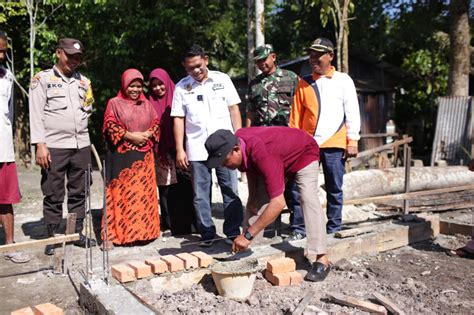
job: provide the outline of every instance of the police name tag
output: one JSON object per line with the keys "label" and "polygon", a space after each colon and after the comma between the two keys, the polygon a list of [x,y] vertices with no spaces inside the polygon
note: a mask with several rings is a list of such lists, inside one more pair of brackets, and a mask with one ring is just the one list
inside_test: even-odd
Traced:
{"label": "police name tag", "polygon": [[214,91],[224,89],[224,86],[220,83],[216,83],[214,84],[213,84],[212,88]]}

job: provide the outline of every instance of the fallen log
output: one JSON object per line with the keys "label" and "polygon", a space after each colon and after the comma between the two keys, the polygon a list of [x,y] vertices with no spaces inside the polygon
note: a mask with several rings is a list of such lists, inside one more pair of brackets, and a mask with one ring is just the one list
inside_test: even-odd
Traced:
{"label": "fallen log", "polygon": [[337,293],[328,293],[327,296],[330,300],[339,304],[356,308],[365,311],[372,313],[381,314],[387,314],[387,309],[383,306],[379,305],[369,302],[357,299],[353,297]]}
{"label": "fallen log", "polygon": [[[391,168],[382,170],[373,169],[361,171],[355,171],[345,175],[343,188],[344,198],[347,200],[404,193],[405,191],[405,168]],[[460,166],[450,166],[448,167],[412,167],[410,170],[410,191],[413,192],[429,190],[440,189],[470,185],[474,184],[474,172],[469,172],[466,167]]]}
{"label": "fallen log", "polygon": [[371,197],[356,199],[345,200],[343,204],[355,204],[378,203],[382,203],[390,201],[402,200],[409,199],[413,199],[422,196],[433,195],[437,195],[443,193],[459,191],[466,190],[474,190],[474,183],[469,185],[465,185],[461,186],[438,189],[418,191],[414,192],[406,193],[394,194],[381,196]]}

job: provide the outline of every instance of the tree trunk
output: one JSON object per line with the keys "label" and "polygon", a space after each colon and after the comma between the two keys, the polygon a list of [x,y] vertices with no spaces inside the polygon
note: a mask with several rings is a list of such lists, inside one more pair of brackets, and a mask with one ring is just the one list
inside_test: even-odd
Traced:
{"label": "tree trunk", "polygon": [[[37,3],[35,6],[34,0],[27,0],[27,9],[29,17],[30,25],[30,78],[30,82],[33,78],[34,74],[34,49],[36,37],[36,21],[37,7]],[[32,145],[30,145],[30,149],[31,163],[35,163],[36,158],[35,157],[35,147]]]}
{"label": "tree trunk", "polygon": [[[264,10],[264,0],[255,0],[255,16],[256,20],[255,37],[255,43],[256,47],[258,47],[265,44],[265,40],[264,31],[265,27]],[[255,70],[257,74],[261,71],[256,68]]]}
{"label": "tree trunk", "polygon": [[255,0],[255,6],[256,28],[256,47],[260,46],[265,44],[265,40],[264,31],[265,27],[264,10],[264,0]]}
{"label": "tree trunk", "polygon": [[469,92],[470,51],[470,38],[471,40],[469,25],[469,0],[452,0],[450,6],[450,63],[448,87],[448,96],[468,96]]}
{"label": "tree trunk", "polygon": [[254,34],[255,30],[255,19],[254,15],[255,11],[255,5],[254,0],[247,0],[247,40],[248,58],[247,56],[248,64],[248,83],[255,77],[256,71],[256,67],[253,61],[253,55],[255,48],[255,38]]}
{"label": "tree trunk", "polygon": [[348,32],[349,34],[348,27],[347,23],[346,21],[346,26],[344,30],[343,38],[342,51],[342,67],[341,71],[345,73],[349,73],[349,58],[348,39]]}
{"label": "tree trunk", "polygon": [[339,71],[341,71],[345,73],[349,73],[349,69],[348,58],[349,60],[348,51],[348,34],[349,30],[348,23],[348,12],[349,8],[350,0],[344,0],[342,10],[342,18],[340,22],[340,29],[342,32],[342,34],[340,34],[342,47],[341,52],[340,50],[341,56],[341,63],[342,63],[341,67]]}

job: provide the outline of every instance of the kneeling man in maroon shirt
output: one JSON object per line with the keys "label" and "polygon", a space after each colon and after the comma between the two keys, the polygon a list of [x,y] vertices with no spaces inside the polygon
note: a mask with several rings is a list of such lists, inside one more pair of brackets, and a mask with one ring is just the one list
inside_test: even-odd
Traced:
{"label": "kneeling man in maroon shirt", "polygon": [[[234,240],[233,249],[236,252],[247,249],[255,236],[263,231],[265,227],[274,221],[285,206],[284,192],[285,188],[285,179],[295,179],[300,195],[300,199],[303,212],[307,235],[306,255],[316,255],[316,260],[305,278],[310,281],[323,281],[331,269],[326,253],[326,218],[319,201],[318,194],[319,147],[313,138],[301,130],[285,127],[251,127],[239,129],[234,136],[229,130],[218,130],[207,139],[205,146],[209,154],[207,165],[210,169],[222,165],[230,169],[238,169],[243,172],[247,172],[249,195],[246,210],[246,216],[251,223],[245,231]],[[263,181],[269,202],[259,210],[257,206],[261,197],[258,193],[258,181]]]}

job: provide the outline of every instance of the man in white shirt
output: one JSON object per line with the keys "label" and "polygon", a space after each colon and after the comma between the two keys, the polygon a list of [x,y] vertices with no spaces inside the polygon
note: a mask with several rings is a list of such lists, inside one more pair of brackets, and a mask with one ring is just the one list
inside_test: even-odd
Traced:
{"label": "man in white shirt", "polygon": [[[201,246],[211,246],[216,235],[216,230],[212,219],[211,206],[211,186],[212,182],[211,171],[206,165],[208,154],[205,148],[204,144],[209,135],[220,129],[235,131],[241,128],[241,117],[238,105],[241,101],[235,88],[228,75],[217,71],[210,71],[207,67],[209,58],[199,45],[193,45],[184,53],[182,63],[188,75],[177,83],[174,92],[171,115],[174,119],[174,133],[176,145],[176,163],[178,167],[185,169],[190,168],[194,194],[194,202],[198,224],[198,229],[202,239]],[[224,232],[230,241],[240,234],[240,228],[243,218],[242,204],[238,196],[237,173],[224,167],[217,167],[216,174],[222,194],[224,206]]]}
{"label": "man in white shirt", "polygon": [[315,138],[320,148],[320,159],[323,169],[325,181],[325,187],[327,198],[327,215],[328,221],[326,227],[327,233],[335,233],[341,229],[342,217],[343,193],[342,189],[346,158],[358,155],[358,144],[360,128],[360,117],[358,99],[354,83],[348,74],[339,72],[331,65],[334,55],[334,48],[332,42],[326,38],[317,38],[308,49],[310,63],[312,70],[312,74],[301,79],[296,89],[290,116],[290,127],[302,129]]}
{"label": "man in white shirt", "polygon": [[[3,228],[5,235],[5,243],[10,244],[14,243],[14,217],[12,204],[20,202],[21,198],[18,182],[15,159],[13,141],[13,89],[13,74],[6,68],[3,65],[6,59],[6,54],[8,49],[7,38],[4,32],[0,31],[0,127],[0,181],[1,185],[0,196],[0,222]],[[26,254],[22,252],[8,252],[4,254],[5,259],[10,260],[15,263],[24,263],[29,261],[30,257]]]}

